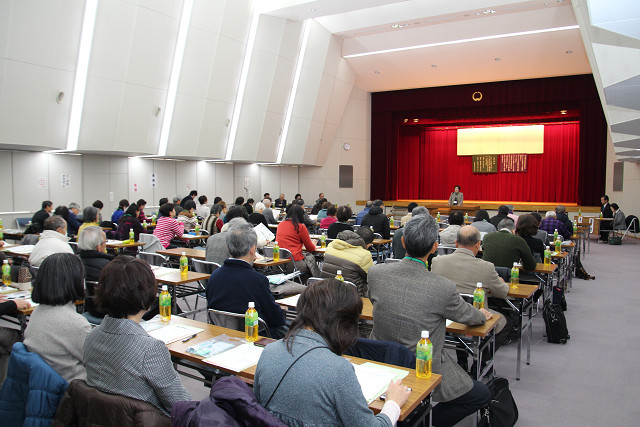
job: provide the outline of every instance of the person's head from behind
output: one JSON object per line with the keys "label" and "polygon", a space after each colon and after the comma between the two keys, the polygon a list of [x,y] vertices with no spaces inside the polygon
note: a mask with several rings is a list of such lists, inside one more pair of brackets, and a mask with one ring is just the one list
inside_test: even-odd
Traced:
{"label": "person's head from behind", "polygon": [[299,205],[300,206],[304,206],[304,199],[300,198],[298,198],[297,200],[296,198],[295,204]]}
{"label": "person's head from behind", "polygon": [[318,200],[317,205],[321,207],[321,208],[325,208],[324,205],[324,204],[328,202],[326,198],[322,198]]}
{"label": "person's head from behind", "polygon": [[337,213],[337,207],[334,205],[330,205],[327,209],[327,216],[331,217],[335,217]]}
{"label": "person's head from behind", "polygon": [[198,194],[199,193],[195,190],[191,190],[193,191],[190,191],[189,196],[192,198],[190,199],[195,199]]}
{"label": "person's head from behind", "polygon": [[609,202],[609,197],[608,195],[604,195],[602,196],[601,197],[601,204],[603,205]]}
{"label": "person's head from behind", "polygon": [[157,286],[155,277],[148,263],[142,260],[127,256],[118,256],[104,267],[100,275],[96,289],[95,300],[99,308],[113,318],[125,318],[142,314],[150,308],[156,298]]}
{"label": "person's head from behind", "polygon": [[458,210],[455,210],[450,213],[448,220],[449,225],[460,225],[460,226],[464,224],[464,215],[462,211]]}
{"label": "person's head from behind", "polygon": [[429,215],[429,212],[427,208],[423,206],[418,206],[412,210],[412,216],[423,215]]}
{"label": "person's head from behind", "polygon": [[41,205],[42,209],[49,213],[51,213],[53,209],[53,205],[52,201],[46,200],[47,201],[43,201]]}
{"label": "person's head from behind", "polygon": [[365,244],[364,249],[368,249],[372,244],[375,236],[374,237],[374,232],[368,227],[360,227],[356,230],[356,234],[358,234],[363,240]]}
{"label": "person's head from behind", "polygon": [[[297,193],[294,198],[294,200],[300,199],[301,198],[301,194],[299,193]],[[283,194],[282,196],[284,196]]]}
{"label": "person's head from behind", "polygon": [[498,213],[499,215],[503,215],[505,216],[509,214],[510,213],[509,208],[507,205],[501,205],[498,209]]}
{"label": "person's head from behind", "polygon": [[366,208],[370,208],[372,207],[374,202],[370,200],[368,201],[367,201],[365,206]]}
{"label": "person's head from behind", "polygon": [[255,204],[254,211],[260,213],[262,213],[263,212],[265,208],[265,204],[261,202],[259,202]]}
{"label": "person's head from behind", "polygon": [[130,216],[136,218],[138,217],[139,213],[139,207],[137,203],[132,203],[127,209],[125,212],[124,216]]}
{"label": "person's head from behind", "polygon": [[235,200],[235,204],[238,205],[243,205],[244,203],[244,197],[240,196],[238,196]]}
{"label": "person's head from behind", "polygon": [[226,214],[226,222],[230,222],[232,219],[237,218],[242,218],[244,217],[244,213],[242,209],[242,207],[234,205],[229,208]]}
{"label": "person's head from behind", "polygon": [[263,205],[264,203],[265,208],[270,208],[272,203],[272,201],[268,198],[266,198],[262,200]]}
{"label": "person's head from behind", "polygon": [[118,204],[120,209],[123,210],[124,210],[129,207],[130,204],[128,200],[126,199],[121,199]]}
{"label": "person's head from behind", "polygon": [[456,240],[456,247],[471,250],[475,256],[478,252],[480,247],[481,237],[480,231],[476,228],[470,225],[459,228],[457,233]]}
{"label": "person's head from behind", "polygon": [[407,207],[408,213],[412,213],[413,209],[419,206],[418,205],[416,202],[410,202]]}
{"label": "person's head from behind", "polygon": [[404,228],[404,233],[402,237],[402,242],[408,256],[415,258],[424,258],[437,250],[438,226],[434,218],[430,215],[414,215],[406,224]]}
{"label": "person's head from behind", "polygon": [[375,201],[374,199],[373,206],[381,207],[385,204],[384,203],[381,199],[376,199]]}
{"label": "person's head from behind", "polygon": [[97,200],[93,202],[92,206],[98,209],[98,211],[102,210],[104,206],[103,202],[101,200]]}
{"label": "person's head from behind", "polygon": [[292,204],[287,212],[286,216],[286,220],[290,220],[294,225],[295,229],[298,230],[299,224],[304,224],[304,210],[301,205],[296,204]]}
{"label": "person's head from behind", "polygon": [[252,198],[248,198],[246,203],[252,206],[253,206],[253,205],[255,202],[256,201]]}
{"label": "person's head from behind", "polygon": [[67,222],[69,219],[69,211],[68,207],[64,206],[58,206],[54,211],[54,215],[57,215],[63,217]]}
{"label": "person's head from behind", "polygon": [[253,225],[244,221],[241,223],[235,223],[230,226],[226,234],[226,241],[229,252],[232,258],[244,259],[248,262],[252,263],[255,257],[257,242],[257,236],[253,228]]}
{"label": "person's head from behind", "polygon": [[179,204],[181,200],[181,197],[178,195],[174,195],[173,199],[172,200],[173,203],[175,204]]}
{"label": "person's head from behind", "polygon": [[164,197],[159,200],[159,206],[161,206],[168,203],[169,202],[168,198]]}
{"label": "person's head from behind", "polygon": [[223,207],[218,204],[214,204],[210,209],[210,215],[212,215],[216,217],[217,218],[219,218],[221,214],[223,209],[221,208]]}
{"label": "person's head from behind", "polygon": [[535,211],[531,212],[531,214],[534,218],[535,218],[537,222],[537,226],[539,226],[539,225],[542,220],[542,218],[539,212]]}
{"label": "person's head from behind", "polygon": [[198,197],[198,201],[200,205],[206,205],[208,200],[207,201],[207,197],[204,195],[202,195]]}
{"label": "person's head from behind", "polygon": [[145,208],[147,203],[146,200],[142,199],[139,199],[136,203],[138,206],[138,208],[141,212]]}
{"label": "person's head from behind", "polygon": [[159,209],[159,212],[160,216],[165,217],[171,217],[171,218],[175,216],[175,209],[174,204],[170,203],[166,203],[162,205],[161,205]]}
{"label": "person's head from behind", "polygon": [[511,233],[513,233],[515,229],[515,222],[510,218],[505,218],[498,223],[498,228],[497,226],[498,231],[503,230],[507,230]]}
{"label": "person's head from behind", "polygon": [[216,204],[220,202],[221,200],[222,202],[222,198],[220,196],[216,196],[214,199],[214,202],[212,203]]}
{"label": "person's head from behind", "polygon": [[104,252],[106,248],[106,236],[104,232],[100,227],[96,226],[90,226],[83,229],[80,233],[78,237],[78,246],[80,250]]}
{"label": "person's head from behind", "polygon": [[68,207],[69,211],[76,215],[80,212],[80,205],[77,203],[74,202],[70,203]]}
{"label": "person's head from behind", "polygon": [[61,234],[66,235],[67,231],[67,223],[64,218],[58,215],[53,215],[44,221],[43,227],[45,231],[48,230],[55,231]]}
{"label": "person's head from behind", "polygon": [[516,234],[520,236],[535,236],[538,230],[538,223],[536,219],[533,215],[529,214],[525,214],[519,216],[516,228]]}
{"label": "person's head from behind", "polygon": [[97,223],[99,220],[99,209],[93,206],[89,206],[83,209],[83,221],[86,223]]}
{"label": "person's head from behind", "polygon": [[475,219],[474,217],[474,222],[479,222],[484,220],[485,221],[489,221],[490,218],[488,213],[487,211],[483,209],[479,209],[476,214]]}
{"label": "person's head from behind", "polygon": [[300,330],[308,329],[320,335],[334,354],[340,355],[356,341],[358,334],[358,320],[362,310],[362,300],[359,296],[355,287],[334,279],[326,279],[310,284],[301,294],[297,304],[297,315],[284,339],[290,352],[292,352],[293,338]]}
{"label": "person's head from behind", "polygon": [[196,208],[196,204],[193,199],[188,199],[184,204],[184,210],[192,213]]}
{"label": "person's head from behind", "polygon": [[545,217],[548,218],[554,218],[555,220],[556,216],[556,212],[554,211],[547,211]]}
{"label": "person's head from behind", "polygon": [[271,194],[267,192],[265,194],[264,192],[263,199],[268,199],[272,196],[269,195]]}
{"label": "person's head from behind", "polygon": [[84,298],[84,278],[85,272],[83,264],[81,260],[73,254],[63,253],[57,253],[48,256],[41,264],[33,286],[33,290],[31,295],[32,299],[35,303],[54,306],[65,305]]}
{"label": "person's head from behind", "polygon": [[350,207],[345,205],[338,207],[336,214],[337,220],[341,222],[347,222],[352,216],[352,211]]}
{"label": "person's head from behind", "polygon": [[612,203],[611,206],[611,208],[613,212],[617,212],[619,209],[619,207],[617,203]]}
{"label": "person's head from behind", "polygon": [[565,214],[566,210],[565,206],[561,205],[559,205],[555,207],[555,211],[557,215],[561,214]]}

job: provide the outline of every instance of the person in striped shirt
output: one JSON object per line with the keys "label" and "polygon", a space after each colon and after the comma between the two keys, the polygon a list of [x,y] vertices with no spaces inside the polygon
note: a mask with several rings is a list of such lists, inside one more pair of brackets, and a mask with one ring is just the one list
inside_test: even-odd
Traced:
{"label": "person in striped shirt", "polygon": [[160,218],[158,218],[156,227],[153,234],[158,237],[162,245],[166,249],[172,247],[171,242],[172,239],[182,236],[184,232],[184,225],[175,219],[175,210],[174,205],[170,203],[166,203],[159,208]]}

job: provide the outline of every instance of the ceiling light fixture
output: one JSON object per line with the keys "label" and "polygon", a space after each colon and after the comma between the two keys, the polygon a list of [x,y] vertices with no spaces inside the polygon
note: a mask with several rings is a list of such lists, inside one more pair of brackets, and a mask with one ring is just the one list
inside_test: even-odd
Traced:
{"label": "ceiling light fixture", "polygon": [[540,30],[535,30],[495,35],[472,38],[425,44],[391,49],[345,55],[344,58],[351,58],[388,53],[398,52],[417,49],[450,45],[489,40],[514,37],[537,34],[561,31],[578,29],[579,25],[574,25],[570,26],[549,28]]}
{"label": "ceiling light fixture", "polygon": [[436,64],[432,64],[431,66],[432,68],[436,68],[438,66]]}
{"label": "ceiling light fixture", "polygon": [[409,25],[410,24],[393,24],[395,25],[391,25],[391,28],[397,29],[405,27]]}
{"label": "ceiling light fixture", "polygon": [[487,9],[483,11],[482,14],[488,15],[496,13],[496,10],[491,9]]}
{"label": "ceiling light fixture", "polygon": [[565,115],[567,114],[567,110],[563,109],[564,110],[560,110],[560,114]]}
{"label": "ceiling light fixture", "polygon": [[501,58],[497,57],[493,59],[498,62],[499,60],[500,62]]}
{"label": "ceiling light fixture", "polygon": [[572,50],[568,50],[567,49],[566,54],[571,54],[574,52]]}
{"label": "ceiling light fixture", "polygon": [[379,75],[380,73],[377,69],[376,71],[375,69],[374,74]]}

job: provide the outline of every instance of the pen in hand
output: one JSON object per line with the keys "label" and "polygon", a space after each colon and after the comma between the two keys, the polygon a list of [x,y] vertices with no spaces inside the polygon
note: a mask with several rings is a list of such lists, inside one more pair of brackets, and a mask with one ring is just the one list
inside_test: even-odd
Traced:
{"label": "pen in hand", "polygon": [[188,337],[181,341],[184,343],[185,343],[190,340],[197,336],[197,333],[194,334]]}

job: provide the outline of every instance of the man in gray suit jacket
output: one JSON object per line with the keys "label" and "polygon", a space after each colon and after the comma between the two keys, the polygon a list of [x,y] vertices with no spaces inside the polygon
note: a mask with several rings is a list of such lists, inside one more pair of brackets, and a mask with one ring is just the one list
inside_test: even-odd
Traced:
{"label": "man in gray suit jacket", "polygon": [[406,257],[397,263],[373,265],[368,272],[369,296],[373,305],[374,326],[371,335],[373,339],[395,341],[413,350],[420,338],[421,330],[428,330],[433,344],[433,372],[442,375],[442,382],[434,391],[434,399],[440,403],[433,409],[433,426],[452,426],[490,402],[490,393],[485,385],[470,378],[464,370],[443,351],[447,318],[468,325],[482,325],[493,315],[484,309],[478,310],[463,300],[454,283],[427,270],[426,262],[429,255],[437,250],[438,226],[431,215],[417,215],[407,222],[401,242],[406,250]]}

